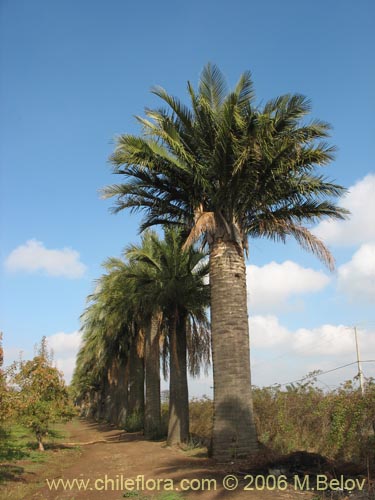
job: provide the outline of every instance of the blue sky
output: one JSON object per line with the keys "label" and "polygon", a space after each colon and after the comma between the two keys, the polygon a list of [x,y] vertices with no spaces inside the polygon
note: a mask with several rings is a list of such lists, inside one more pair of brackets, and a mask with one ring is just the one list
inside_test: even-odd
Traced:
{"label": "blue sky", "polygon": [[[78,343],[79,315],[107,256],[118,256],[125,245],[138,239],[138,217],[129,213],[109,214],[110,201],[100,200],[98,189],[115,181],[108,163],[116,134],[139,132],[134,116],[159,103],[149,91],[153,85],[162,85],[171,93],[186,99],[186,80],[197,83],[201,69],[210,60],[218,65],[232,86],[244,70],[251,69],[259,102],[284,93],[302,93],[312,100],[312,118],[324,119],[333,125],[331,142],[338,147],[337,157],[325,173],[351,190],[345,202],[353,213],[352,222],[339,226],[321,226],[317,231],[328,243],[337,260],[337,273],[329,274],[315,258],[303,252],[292,242],[284,246],[259,240],[250,242],[249,278],[253,379],[258,385],[293,380],[316,368],[328,369],[355,360],[350,325],[359,325],[363,358],[375,359],[374,285],[375,275],[374,193],[375,189],[373,153],[375,68],[373,63],[375,6],[371,0],[302,2],[298,0],[232,1],[149,2],[93,1],[2,0],[0,7],[0,154],[1,173],[0,220],[1,323],[8,362],[16,357],[19,350],[31,356],[34,344],[44,335],[48,336],[60,367],[69,375]],[[321,379],[331,385],[355,374],[354,367]],[[192,393],[208,392],[209,379],[192,384]],[[364,365],[365,374],[375,376],[375,363]]]}

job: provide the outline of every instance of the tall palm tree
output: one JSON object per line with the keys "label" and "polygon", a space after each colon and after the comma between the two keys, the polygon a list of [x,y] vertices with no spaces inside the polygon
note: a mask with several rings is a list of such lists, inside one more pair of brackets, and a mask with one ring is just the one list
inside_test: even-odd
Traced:
{"label": "tall palm tree", "polygon": [[187,373],[187,363],[188,333],[198,325],[203,329],[203,337],[207,337],[208,331],[208,323],[206,314],[209,298],[209,292],[208,287],[204,280],[208,273],[208,265],[204,261],[205,254],[191,248],[183,250],[182,246],[181,233],[173,229],[165,230],[165,240],[160,243],[162,280],[164,285],[161,300],[168,325],[169,354],[170,362],[169,421],[167,442],[171,445],[187,441],[189,434],[189,407]]}
{"label": "tall palm tree", "polygon": [[[141,245],[130,245],[124,253],[129,260],[130,276],[134,278],[139,295],[139,299],[153,307],[152,321],[157,321],[159,334],[166,332],[166,341],[169,348],[169,376],[170,382],[168,444],[177,444],[187,440],[189,432],[189,419],[187,369],[187,332],[197,331],[199,339],[208,337],[208,325],[205,310],[208,304],[208,291],[204,281],[208,266],[201,262],[205,255],[193,249],[183,250],[180,232],[169,228],[165,233],[165,240],[160,240],[155,233],[147,232],[142,239]],[[196,342],[190,370],[192,374],[204,359],[206,352],[203,345]],[[155,372],[155,359],[150,368],[152,380],[159,380],[160,374]],[[154,352],[159,356],[158,342],[156,349],[152,349],[152,340],[150,339],[150,356]],[[146,366],[146,392],[147,386],[147,364]],[[160,409],[160,391],[158,401]],[[146,361],[147,359],[147,342],[146,344]],[[146,408],[148,398],[146,393]]]}
{"label": "tall palm tree", "polygon": [[155,257],[150,235],[145,234],[140,245],[133,245],[124,250],[124,256],[128,260],[126,276],[133,291],[133,309],[136,314],[144,336],[145,384],[145,415],[144,426],[145,436],[150,438],[161,437],[161,409],[160,386],[160,334],[161,314],[158,299],[159,286],[155,274],[155,268],[145,263],[154,261]]}
{"label": "tall palm tree", "polygon": [[104,319],[111,336],[118,336],[127,342],[127,371],[128,389],[126,420],[126,427],[135,430],[143,429],[145,407],[144,396],[144,337],[141,324],[143,321],[142,316],[144,311],[140,310],[135,295],[133,283],[129,278],[129,265],[120,258],[108,258],[103,265],[107,272],[101,279],[101,286],[99,295],[100,301],[104,306],[106,313]]}
{"label": "tall palm tree", "polygon": [[333,160],[334,149],[323,141],[329,134],[329,124],[318,120],[304,124],[303,120],[310,110],[310,102],[303,95],[284,95],[268,102],[262,107],[255,107],[253,85],[250,72],[243,73],[233,91],[228,92],[224,78],[216,66],[209,64],[203,70],[197,92],[189,82],[190,108],[161,88],[156,87],[153,91],[168,107],[146,111],[147,118],[137,117],[144,130],[141,136],[123,135],[118,138],[117,147],[111,158],[115,173],[123,177],[123,182],[103,189],[104,197],[117,197],[116,212],[126,208],[145,211],[142,229],[158,224],[181,224],[188,232],[186,246],[201,238],[209,246],[214,393],[214,424],[212,449],[214,457],[221,459],[250,454],[258,448],[254,424],[251,393],[245,257],[249,237],[264,237],[284,242],[288,236],[293,236],[302,247],[313,252],[331,268],[334,264],[333,258],[323,243],[303,225],[325,218],[341,219],[347,213],[330,199],[343,194],[343,188],[317,173],[317,168],[327,165]]}
{"label": "tall palm tree", "polygon": [[103,418],[119,425],[125,425],[127,419],[132,413],[143,414],[143,363],[135,347],[137,343],[137,337],[134,331],[132,312],[130,306],[132,297],[130,288],[124,280],[124,263],[119,259],[109,259],[104,265],[107,271],[98,281],[95,292],[89,296],[89,305],[81,317],[83,334],[83,342],[77,357],[76,366],[72,383],[75,390],[80,399],[90,397],[91,414],[97,418]]}

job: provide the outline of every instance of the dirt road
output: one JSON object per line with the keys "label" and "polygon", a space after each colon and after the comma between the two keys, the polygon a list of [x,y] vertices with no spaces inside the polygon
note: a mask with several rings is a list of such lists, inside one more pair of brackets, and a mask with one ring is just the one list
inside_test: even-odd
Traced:
{"label": "dirt road", "polygon": [[[236,473],[236,465],[225,467],[206,458],[190,457],[184,452],[166,447],[165,442],[152,442],[144,440],[141,434],[128,434],[113,428],[83,421],[76,421],[66,425],[70,436],[69,441],[76,443],[99,442],[82,446],[82,453],[74,465],[61,464],[61,469],[55,472],[54,477],[44,478],[44,484],[48,478],[51,485],[55,481],[52,491],[47,485],[29,497],[34,500],[85,499],[106,499],[111,500],[125,498],[163,498],[162,491],[167,499],[166,493],[171,489],[179,495],[170,496],[169,498],[216,500],[228,498],[242,500],[246,499],[259,500],[306,499],[312,495],[289,488],[284,491],[244,491],[244,487],[250,482]],[[236,475],[241,481],[234,492],[223,489],[223,478],[228,474]],[[228,483],[230,487],[235,480],[233,478]],[[192,489],[183,492],[190,485]]]}

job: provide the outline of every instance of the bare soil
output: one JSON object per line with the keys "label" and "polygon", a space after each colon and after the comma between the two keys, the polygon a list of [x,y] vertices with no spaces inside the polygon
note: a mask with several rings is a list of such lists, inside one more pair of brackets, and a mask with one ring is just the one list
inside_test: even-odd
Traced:
{"label": "bare soil", "polygon": [[[126,491],[120,480],[132,479],[136,480],[137,476],[144,476],[146,482],[149,479],[173,480],[175,492],[176,488],[183,499],[213,499],[230,498],[264,500],[301,498],[306,495],[289,490],[284,492],[266,491],[242,491],[248,481],[241,479],[241,483],[233,493],[222,488],[222,479],[229,473],[237,475],[235,464],[229,465],[218,464],[205,457],[189,456],[189,452],[185,452],[167,447],[165,442],[151,442],[144,439],[141,433],[126,433],[110,426],[81,420],[78,425],[74,422],[67,424],[67,430],[70,435],[69,442],[74,443],[95,443],[83,445],[81,455],[75,463],[68,466],[62,464],[61,470],[56,471],[53,477],[47,478],[58,480],[91,479],[86,491],[78,491],[77,487],[69,491],[60,486],[58,490],[52,491],[46,486],[34,493],[30,498],[34,500],[81,499],[122,499],[125,492],[131,498],[151,497],[156,498],[164,492],[163,486],[169,486],[165,482],[160,484],[160,491],[145,489],[137,495],[135,484]],[[182,479],[196,480],[194,487],[198,486],[198,480],[209,479],[216,479],[216,489],[211,491],[181,491],[179,484]],[[107,476],[107,489],[98,490],[96,486],[103,488]],[[148,486],[154,487],[151,481]],[[108,480],[114,479],[114,484]]]}
{"label": "bare soil", "polygon": [[[314,497],[313,492],[303,492],[289,484],[285,491],[275,490],[243,490],[249,482],[245,477],[247,468],[242,463],[221,464],[196,453],[167,447],[165,442],[147,442],[140,433],[127,433],[108,425],[103,425],[83,420],[77,420],[65,425],[69,436],[69,445],[86,443],[81,446],[81,452],[73,454],[75,458],[61,458],[59,453],[55,454],[48,470],[27,476],[26,480],[35,484],[33,492],[25,497],[12,497],[16,499],[49,500],[111,499],[132,498],[140,500],[145,498],[169,500],[167,496],[163,498],[172,482],[164,480],[173,480],[173,490],[181,496],[170,496],[171,500],[177,498],[194,500],[247,499],[257,500],[310,499]],[[195,491],[181,491],[181,480],[195,480],[192,487],[199,487],[198,480],[215,479],[216,487],[212,481],[209,492],[207,484]],[[79,489],[77,483],[71,483],[71,488],[59,484],[58,489],[50,490],[46,483],[46,479],[62,480],[66,481],[83,480],[87,486]],[[239,480],[239,484],[235,491],[229,491],[223,488],[223,478],[228,474],[234,474]],[[137,493],[136,484],[124,483],[128,479],[135,481],[138,476],[144,477],[145,487],[147,480],[155,480],[148,483],[149,488],[142,489],[142,483]],[[161,480],[159,490],[152,489],[158,479]]]}

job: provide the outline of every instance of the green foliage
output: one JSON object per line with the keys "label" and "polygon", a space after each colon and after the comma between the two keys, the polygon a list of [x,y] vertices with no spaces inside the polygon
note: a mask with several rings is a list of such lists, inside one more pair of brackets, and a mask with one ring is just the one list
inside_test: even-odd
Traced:
{"label": "green foliage", "polygon": [[14,404],[13,403],[13,397],[14,395],[9,386],[7,382],[10,373],[10,369],[3,368],[3,352],[2,341],[3,335],[0,331],[0,433],[5,432],[2,428],[3,423],[8,420],[12,417]]}
{"label": "green foliage", "polygon": [[0,429],[0,463],[4,461],[8,461],[17,460],[21,459],[25,457],[29,454],[24,445],[24,443],[19,444],[19,439],[17,439],[14,432],[8,429]]}
{"label": "green foliage", "polygon": [[19,421],[33,432],[37,439],[39,445],[39,449],[43,450],[43,438],[49,433],[51,423],[71,420],[75,414],[74,408],[69,398],[69,395],[61,374],[56,368],[52,366],[52,358],[47,349],[46,339],[43,338],[36,356],[32,360],[16,362],[13,366],[13,374],[11,380],[13,384],[15,395],[14,399],[15,407]]}
{"label": "green foliage", "polygon": [[33,432],[29,429],[16,422],[13,417],[12,421],[5,422],[6,435],[0,435],[0,498],[6,500],[11,500],[21,498],[30,498],[36,489],[42,485],[36,480],[29,480],[33,477],[52,477],[56,469],[56,464],[61,467],[61,460],[70,457],[71,464],[76,460],[80,453],[78,447],[66,448],[61,442],[67,438],[65,429],[62,425],[58,424],[50,429],[48,435],[45,439],[46,449],[45,453],[40,453]]}
{"label": "green foliage", "polygon": [[[367,382],[364,398],[350,380],[335,390],[326,392],[314,386],[314,382],[308,382],[287,386],[284,390],[279,386],[253,389],[254,410],[259,439],[265,445],[275,451],[284,454],[299,450],[318,453],[333,459],[353,461],[365,465],[369,461],[375,463],[375,382],[370,378]],[[211,437],[213,412],[212,400],[206,398],[190,401],[190,426],[192,435],[197,436],[207,445]]]}
{"label": "green foliage", "polygon": [[260,440],[266,445],[279,452],[286,453],[296,450],[306,450],[320,453],[328,457],[365,463],[365,459],[374,460],[374,449],[370,447],[373,440],[373,424],[375,420],[375,384],[369,379],[365,396],[362,397],[360,390],[355,388],[350,380],[334,391],[324,392],[314,386],[313,381],[288,387],[284,391],[279,387],[254,389],[254,404],[257,426]]}
{"label": "green foliage", "polygon": [[194,399],[190,402],[189,406],[190,420],[190,430],[192,438],[194,439],[198,438],[207,443],[211,437],[213,424],[212,420],[213,412],[213,403],[207,396],[203,396],[203,398],[199,399]]}
{"label": "green foliage", "polygon": [[168,432],[169,411],[169,402],[162,402],[161,407],[161,432],[163,436],[167,436]]}
{"label": "green foliage", "polygon": [[133,412],[127,415],[126,417],[125,430],[128,432],[135,432],[139,431],[143,429],[144,421],[144,412],[142,411],[133,411]]}
{"label": "green foliage", "polygon": [[190,373],[194,376],[199,375],[201,366],[208,367],[210,363],[210,334],[206,310],[209,303],[209,288],[204,280],[208,273],[208,266],[205,254],[193,248],[183,249],[183,234],[175,228],[164,227],[164,239],[160,239],[154,231],[146,231],[143,236],[141,245],[131,245],[126,248],[125,255],[129,263],[128,274],[134,284],[134,299],[145,316],[150,311],[161,313],[160,333],[163,341],[163,365],[164,375],[167,376],[168,328],[173,316],[177,312],[180,317],[187,316],[187,350]]}
{"label": "green foliage", "polygon": [[[37,450],[37,444],[32,430],[18,423],[12,423],[8,422],[6,425],[6,429],[0,432],[0,463],[6,461],[13,461],[23,459],[27,459],[33,462],[45,461],[44,454],[40,454]],[[48,436],[48,447],[54,447],[64,436],[64,434],[53,429],[49,429]]]}

